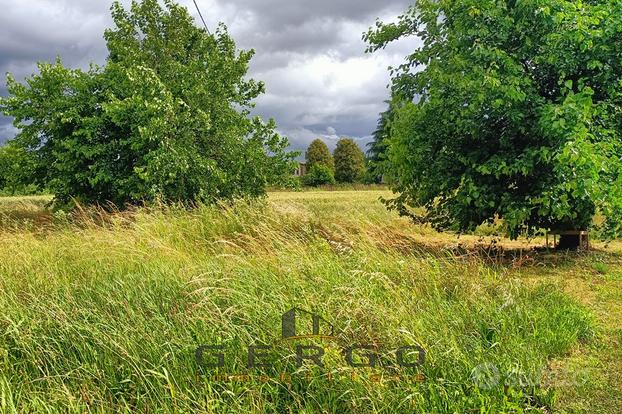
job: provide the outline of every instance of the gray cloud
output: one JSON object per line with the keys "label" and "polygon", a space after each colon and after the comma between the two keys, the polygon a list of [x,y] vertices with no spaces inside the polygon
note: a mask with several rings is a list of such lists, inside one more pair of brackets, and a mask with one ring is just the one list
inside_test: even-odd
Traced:
{"label": "gray cloud", "polygon": [[[297,0],[197,0],[209,25],[213,28],[222,20],[241,48],[255,48],[256,55],[251,65],[251,76],[266,82],[267,94],[258,99],[256,113],[276,120],[282,133],[289,136],[293,149],[304,149],[314,138],[323,137],[331,147],[339,136],[350,136],[365,144],[375,127],[379,112],[385,109],[383,101],[387,98],[388,66],[399,64],[413,46],[413,42],[405,42],[373,55],[364,54],[365,45],[360,36],[378,18],[391,20],[408,7],[412,0],[316,0],[312,2]],[[51,61],[60,55],[67,66],[86,68],[89,62],[103,63],[107,55],[102,32],[112,24],[109,15],[110,0],[30,0],[26,2],[0,0],[0,73],[12,72],[20,80],[36,71],[36,61]],[[0,141],[14,135],[14,131],[7,117],[0,117]],[[179,0],[195,15],[193,0]],[[1,81],[0,94],[5,95],[7,90]]]}
{"label": "gray cloud", "polygon": [[259,16],[259,19],[275,27],[282,26],[297,26],[314,19],[330,18],[339,20],[360,21],[365,21],[376,17],[385,10],[402,11],[407,7],[409,1],[399,0],[384,0],[380,2],[376,0],[325,0],[303,1],[263,0],[229,0],[228,4],[234,5],[236,9]]}

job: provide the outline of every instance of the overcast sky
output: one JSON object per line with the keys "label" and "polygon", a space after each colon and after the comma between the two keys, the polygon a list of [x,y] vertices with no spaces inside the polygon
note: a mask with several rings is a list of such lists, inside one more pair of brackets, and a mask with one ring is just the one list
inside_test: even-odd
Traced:
{"label": "overcast sky", "polygon": [[[360,36],[378,19],[394,20],[414,0],[197,0],[209,27],[214,29],[218,22],[224,22],[240,48],[254,48],[257,54],[251,64],[251,76],[266,83],[267,93],[257,101],[257,113],[265,117],[276,118],[280,132],[289,137],[293,149],[304,149],[314,138],[321,137],[332,147],[340,136],[355,137],[364,147],[375,127],[379,113],[385,109],[384,101],[388,98],[388,66],[400,64],[408,52],[413,50],[412,41],[402,42],[376,54],[364,54],[365,45]],[[11,72],[20,80],[36,71],[36,61],[52,61],[59,55],[66,66],[86,68],[89,62],[104,63],[107,53],[103,39],[104,28],[112,26],[108,11],[112,0],[0,0],[0,74]],[[10,118],[0,117],[0,142],[15,135]],[[191,0],[181,0],[194,15],[198,17]],[[6,95],[6,81],[1,79],[0,94]]]}

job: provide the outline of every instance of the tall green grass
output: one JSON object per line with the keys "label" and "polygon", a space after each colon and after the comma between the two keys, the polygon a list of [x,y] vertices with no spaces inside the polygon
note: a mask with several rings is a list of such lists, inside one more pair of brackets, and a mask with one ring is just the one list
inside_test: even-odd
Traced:
{"label": "tall green grass", "polygon": [[[445,253],[405,248],[404,235],[428,232],[390,214],[376,200],[378,193],[332,193],[280,194],[268,202],[227,206],[201,206],[190,211],[172,206],[113,215],[88,211],[77,217],[59,220],[45,231],[14,226],[0,231],[0,412],[292,413],[413,413],[517,412],[546,409],[554,399],[553,391],[541,386],[548,359],[564,355],[593,332],[590,317],[584,310],[550,285],[531,286],[509,279],[476,259],[457,259]],[[281,314],[295,306],[317,313],[335,325],[336,341],[312,342],[326,348],[325,367],[295,366],[293,345],[280,342]],[[355,344],[378,345],[390,365],[396,357],[390,351],[417,342],[427,351],[425,363],[419,368],[348,368],[340,349]],[[225,369],[212,370],[198,365],[194,355],[198,345],[220,344],[227,348]],[[257,344],[275,345],[267,358],[273,365],[272,369],[246,369],[247,346]],[[226,374],[251,374],[251,380],[223,381]],[[292,374],[291,381],[280,381],[280,373]]]}

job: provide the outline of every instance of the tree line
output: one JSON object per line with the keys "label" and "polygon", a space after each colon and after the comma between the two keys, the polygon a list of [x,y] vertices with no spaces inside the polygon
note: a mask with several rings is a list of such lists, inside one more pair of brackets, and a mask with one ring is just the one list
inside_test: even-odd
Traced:
{"label": "tree line", "polygon": [[355,141],[349,138],[345,138],[338,141],[333,154],[332,155],[325,142],[320,139],[314,140],[309,146],[305,154],[307,173],[302,177],[303,184],[310,186],[316,186],[333,184],[337,183],[353,183],[366,181],[366,162],[364,153]]}
{"label": "tree line", "polygon": [[[606,237],[618,237],[622,230],[622,0],[447,0],[417,0],[394,23],[377,22],[364,36],[370,54],[409,36],[420,39],[403,64],[392,69],[391,96],[387,111],[381,115],[368,155],[368,175],[389,182],[396,197],[386,201],[388,206],[420,223],[427,223],[439,230],[470,231],[480,224],[501,219],[509,236],[532,235],[541,230],[576,231],[598,227]],[[20,83],[9,76],[7,98],[0,99],[0,112],[13,117],[20,132],[0,154],[1,185],[16,188],[29,182],[52,190],[58,202],[114,203],[120,206],[158,199],[169,201],[211,201],[263,195],[267,185],[291,176],[295,154],[287,151],[288,140],[276,133],[276,123],[249,116],[255,100],[264,90],[264,84],[245,77],[253,51],[239,51],[223,25],[213,34],[196,27],[188,11],[171,0],[140,0],[125,9],[116,1],[112,8],[114,27],[104,33],[110,55],[102,68],[94,65],[87,71],[66,69],[61,62],[39,64],[39,73]],[[308,180],[346,181],[360,179],[363,156],[349,142],[343,142],[331,161],[319,143],[311,152]],[[316,151],[324,161],[314,161]]]}

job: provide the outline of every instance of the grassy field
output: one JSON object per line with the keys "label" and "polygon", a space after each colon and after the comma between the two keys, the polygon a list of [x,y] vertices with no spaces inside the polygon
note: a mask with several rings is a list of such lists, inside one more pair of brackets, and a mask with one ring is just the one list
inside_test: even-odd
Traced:
{"label": "grassy field", "polygon": [[[619,244],[599,244],[588,255],[556,254],[533,250],[542,240],[497,241],[483,234],[459,237],[416,226],[386,210],[377,198],[390,195],[383,191],[339,191],[329,192],[272,193],[265,202],[193,209],[166,207],[111,214],[90,210],[71,215],[46,211],[47,197],[0,199],[0,413],[166,412],[171,413],[375,413],[622,412],[622,264]],[[296,343],[281,340],[282,314],[295,307],[311,311],[334,325],[333,339],[305,338]],[[342,349],[358,345],[369,345],[380,355],[378,367],[350,367]],[[195,351],[202,345],[223,345],[224,367],[215,369],[199,365]],[[401,367],[397,348],[417,344],[425,348],[425,362],[419,367]],[[322,368],[308,361],[298,367],[296,344],[323,348]],[[257,357],[271,367],[247,368],[249,345],[270,346]],[[407,352],[403,358],[412,362],[417,356]]]}

